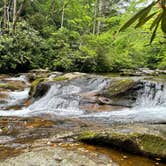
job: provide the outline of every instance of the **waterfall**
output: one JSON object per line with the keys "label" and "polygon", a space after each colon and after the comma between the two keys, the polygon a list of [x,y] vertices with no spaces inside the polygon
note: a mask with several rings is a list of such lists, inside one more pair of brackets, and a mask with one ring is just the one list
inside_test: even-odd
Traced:
{"label": "waterfall", "polygon": [[166,106],[166,85],[162,83],[153,82],[149,81],[143,81],[144,86],[142,90],[140,91],[136,101],[136,104],[135,105],[139,107],[151,107],[162,106]]}
{"label": "waterfall", "polygon": [[8,111],[0,111],[0,115],[3,116],[30,116],[40,114],[52,114],[60,116],[78,116],[82,115],[86,112],[85,111],[79,108],[80,104],[80,103],[82,99],[80,95],[82,93],[91,92],[96,93],[100,91],[101,89],[105,88],[110,81],[110,80],[107,79],[103,77],[82,77],[80,78],[65,82],[54,83],[48,91],[46,95],[41,98],[33,103],[33,104],[26,108],[24,108],[20,111],[16,111],[12,110]]}
{"label": "waterfall", "polygon": [[81,116],[84,118],[96,118],[102,120],[104,120],[110,123],[129,123],[140,122],[157,123],[159,122],[166,123],[166,84],[149,81],[142,81],[143,85],[142,89],[138,91],[138,94],[137,99],[133,107],[134,108],[125,108],[121,110],[118,111],[106,112],[91,114]]}
{"label": "waterfall", "polygon": [[[112,79],[107,79],[103,77],[92,76],[84,77],[80,78],[69,81],[61,82],[54,83],[45,95],[36,101],[28,107],[22,109],[17,111],[16,110],[0,111],[0,116],[30,116],[42,114],[51,114],[59,116],[73,117],[84,118],[89,118],[97,120],[106,121],[110,123],[126,123],[145,122],[152,123],[157,122],[161,122],[166,123],[166,85],[163,83],[159,83],[151,81],[141,81],[142,88],[138,90],[136,102],[132,108],[124,108],[119,110],[95,113],[88,113],[84,110],[80,108],[80,104],[88,101],[84,100],[80,94],[94,94],[99,92],[109,85]],[[20,93],[20,99],[27,94],[27,90],[24,95],[21,95],[23,92]],[[13,95],[18,99],[17,93],[14,92]]]}

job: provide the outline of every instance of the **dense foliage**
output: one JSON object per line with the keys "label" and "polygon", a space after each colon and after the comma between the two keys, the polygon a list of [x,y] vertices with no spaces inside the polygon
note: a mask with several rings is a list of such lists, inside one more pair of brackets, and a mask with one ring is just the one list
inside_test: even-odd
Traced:
{"label": "dense foliage", "polygon": [[[118,31],[124,22],[130,18],[136,10],[139,10],[138,3],[131,0],[87,0],[35,0],[31,1],[27,0],[15,0],[16,4],[16,11],[14,16],[13,0],[5,0],[4,2],[0,2],[1,29],[0,30],[0,72],[20,72],[36,68],[48,68],[52,70],[67,71],[98,72],[105,72],[118,71],[124,68],[135,68],[144,67],[166,69],[166,47],[165,40],[161,31],[158,29],[158,38],[155,38],[152,45],[148,45],[149,40],[151,33],[148,28],[151,22],[141,28],[137,29],[131,26],[124,32],[118,33]],[[8,15],[11,17],[5,17],[5,4],[10,9]]]}

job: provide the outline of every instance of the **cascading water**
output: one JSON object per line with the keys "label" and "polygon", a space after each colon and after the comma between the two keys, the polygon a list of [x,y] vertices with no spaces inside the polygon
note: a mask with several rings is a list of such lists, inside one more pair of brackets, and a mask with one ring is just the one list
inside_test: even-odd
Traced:
{"label": "cascading water", "polygon": [[139,92],[139,97],[138,95],[136,103],[135,105],[139,107],[147,107],[166,106],[166,85],[162,84],[164,83],[159,83],[148,81],[143,81],[144,87],[142,90],[142,91]]}
{"label": "cascading water", "polygon": [[91,117],[96,118],[103,119],[110,122],[111,123],[126,123],[143,122],[156,123],[160,122],[165,123],[166,121],[166,84],[148,81],[143,81],[143,87],[138,93],[137,99],[133,107],[134,108],[127,108],[122,110],[110,112],[99,113],[88,115],[83,116],[86,117]]}
{"label": "cascading water", "polygon": [[84,101],[80,94],[85,93],[98,93],[110,83],[112,79],[107,79],[103,77],[96,77],[83,77],[70,81],[53,84],[46,94],[46,95],[41,98],[28,107],[18,111],[11,110],[5,111],[0,111],[0,116],[31,116],[41,114],[53,114],[59,116],[66,116],[82,118],[91,118],[97,120],[102,120],[106,121],[110,123],[121,123],[144,122],[161,122],[166,123],[166,86],[164,83],[160,83],[148,81],[142,81],[143,87],[138,91],[138,95],[135,104],[132,108],[126,108],[114,111],[107,112],[93,113],[87,113],[84,109],[80,109],[80,103]]}
{"label": "cascading water", "polygon": [[15,110],[7,111],[0,111],[0,115],[3,116],[30,116],[40,114],[52,114],[62,116],[77,116],[82,115],[86,112],[85,111],[79,108],[80,102],[81,102],[81,98],[80,94],[83,93],[89,92],[94,93],[99,91],[105,87],[110,81],[111,80],[106,79],[103,77],[81,77],[83,78],[76,79],[70,82],[64,83],[57,83],[51,86],[46,95],[35,102],[27,108],[24,108],[20,111],[13,111]]}
{"label": "cascading water", "polygon": [[1,103],[0,101],[0,109],[3,109],[1,108],[6,109],[8,107],[18,105],[26,99],[27,99],[29,95],[28,95],[30,88],[28,86],[30,85],[26,76],[24,75],[22,75],[18,77],[13,77],[5,78],[3,79],[2,84],[5,84],[5,81],[17,81],[24,82],[26,84],[26,88],[24,90],[20,91],[11,91],[3,92],[3,94],[7,95],[7,98],[4,100],[6,101]]}
{"label": "cascading water", "polygon": [[26,88],[22,91],[18,91],[10,92],[8,98],[6,99],[6,103],[1,103],[0,105],[0,109],[16,105],[18,105],[23,101],[28,98],[29,94],[28,96],[29,90],[29,88]]}

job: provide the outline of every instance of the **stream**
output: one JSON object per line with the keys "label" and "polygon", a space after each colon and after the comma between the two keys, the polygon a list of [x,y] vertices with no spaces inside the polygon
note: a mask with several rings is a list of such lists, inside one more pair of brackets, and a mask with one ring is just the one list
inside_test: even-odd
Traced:
{"label": "stream", "polygon": [[[166,83],[165,85],[158,83],[154,83],[152,88],[149,81],[145,82],[144,85],[143,90],[139,92],[136,102],[133,104],[132,108],[120,108],[113,111],[107,111],[97,112],[90,113],[85,110],[80,108],[80,105],[96,102],[92,100],[96,96],[89,97],[91,101],[86,101],[91,94],[97,94],[109,84],[111,80],[102,77],[94,78],[81,78],[74,80],[69,83],[57,83],[51,86],[46,95],[39,99],[29,106],[16,111],[14,110],[8,110],[3,111],[3,108],[0,112],[0,116],[33,116],[43,114],[41,113],[48,114],[52,114],[52,115],[82,118],[88,118],[97,119],[101,120],[108,121],[108,123],[117,123],[115,122],[126,123],[143,122],[152,123],[150,122],[157,123],[166,123]],[[19,104],[23,100],[29,97],[28,96],[29,88],[25,88],[24,91],[17,92],[10,92],[9,97],[9,102],[4,106],[10,106]],[[1,109],[4,104],[0,106]],[[19,79],[20,78],[14,78]]]}
{"label": "stream", "polygon": [[[30,83],[27,78],[24,74],[18,77],[8,77],[1,80],[0,84],[4,84],[9,81],[13,81],[19,81],[24,84],[24,88],[20,90],[1,90],[0,93],[4,95],[6,93],[6,99],[2,101],[0,96],[0,114],[1,118],[8,118],[14,117],[20,119],[20,118],[47,117],[52,120],[54,119],[64,119],[77,120],[83,122],[88,122],[98,124],[104,127],[105,125],[108,126],[116,124],[130,124],[139,123],[152,124],[150,123],[159,124],[166,124],[166,84],[149,81],[142,81],[142,88],[138,92],[135,100],[130,106],[111,104],[106,102],[101,104],[100,105],[100,101],[107,100],[109,99],[104,96],[100,94],[112,83],[112,78],[106,78],[108,77],[90,75],[77,78],[66,81],[59,81],[49,84],[50,88],[48,90],[43,96],[36,97],[34,101],[27,104],[29,99]],[[113,159],[117,165],[124,166],[133,166],[140,160],[144,161],[137,166],[141,166],[160,165],[165,165],[156,161],[156,162],[146,158],[133,155],[129,155],[129,157],[122,157],[128,155],[123,153],[116,150],[110,150],[110,152],[107,148],[97,147],[99,148],[94,150],[107,156]],[[78,145],[86,149],[91,148],[84,145]],[[130,78],[135,80],[139,80],[141,78]],[[42,137],[40,135],[40,140]]]}

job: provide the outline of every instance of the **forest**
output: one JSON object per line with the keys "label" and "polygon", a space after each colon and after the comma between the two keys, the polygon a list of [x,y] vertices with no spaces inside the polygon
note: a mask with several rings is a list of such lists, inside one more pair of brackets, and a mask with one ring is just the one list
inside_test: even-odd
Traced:
{"label": "forest", "polygon": [[144,26],[136,28],[135,23],[120,33],[119,30],[122,26],[128,20],[138,11],[149,4],[149,1],[137,0],[138,1],[130,0],[4,0],[0,2],[0,73],[25,72],[29,70],[41,68],[56,71],[71,72],[71,71],[104,73],[109,72],[117,72],[123,69],[150,68],[151,69],[166,69],[166,45],[164,35],[160,28],[157,29],[153,42],[149,44],[152,33],[149,27],[155,19],[155,15],[160,8],[157,4],[152,10],[150,17]]}

